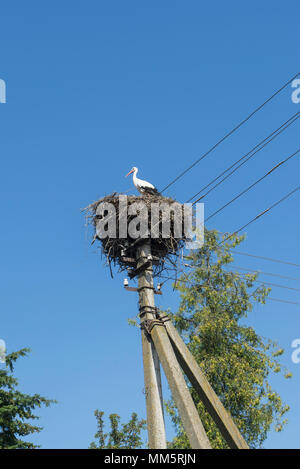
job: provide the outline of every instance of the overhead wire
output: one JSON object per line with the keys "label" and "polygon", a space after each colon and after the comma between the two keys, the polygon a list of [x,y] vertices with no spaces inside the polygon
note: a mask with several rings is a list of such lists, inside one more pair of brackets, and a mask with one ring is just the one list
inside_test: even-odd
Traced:
{"label": "overhead wire", "polygon": [[289,161],[294,157],[300,152],[300,147],[299,149],[285,159],[278,163],[266,173],[261,177],[241,192],[238,194],[228,202],[221,207],[210,215],[205,219],[205,222],[209,220],[226,208],[239,198],[250,190],[271,174],[280,167]]}
{"label": "overhead wire", "polygon": [[268,299],[274,301],[285,303],[296,305],[300,305],[300,303],[298,302],[294,302],[292,301],[279,299],[271,297],[267,296],[269,297],[265,297]]}
{"label": "overhead wire", "polygon": [[[296,281],[300,281],[300,278],[298,278],[287,276],[280,274],[268,272],[263,271],[259,269],[254,269],[237,266],[233,264],[232,266],[234,269],[246,271],[264,275],[272,276],[289,280]],[[190,268],[197,268],[197,265],[193,265],[185,263],[184,266]]]}
{"label": "overhead wire", "polygon": [[[291,287],[287,285],[276,284],[271,282],[269,282],[262,280],[250,280],[253,282],[280,288],[296,291],[300,291],[300,289],[299,288]],[[186,275],[187,276],[191,275],[189,274],[188,274],[182,270],[178,272]],[[197,269],[197,266],[195,266],[189,265],[189,267],[193,269]],[[232,274],[234,272],[230,271],[224,271],[228,274]],[[242,273],[238,275],[241,275],[245,278],[247,274]],[[259,273],[261,272],[253,271],[252,272],[260,274]],[[252,269],[243,269],[249,271]],[[231,266],[234,267],[236,266]]]}
{"label": "overhead wire", "polygon": [[300,291],[300,289],[298,288],[291,287],[278,284],[270,283],[272,282],[267,282],[260,280],[254,280],[254,282],[275,287],[286,289],[296,291]]}
{"label": "overhead wire", "polygon": [[266,100],[253,111],[244,119],[236,126],[229,132],[224,136],[215,144],[207,151],[199,157],[196,161],[183,171],[166,186],[160,191],[162,193],[181,178],[207,156],[228,138],[248,121],[268,103],[274,98],[282,91],[293,81],[300,75],[300,73],[298,73],[290,79]]}
{"label": "overhead wire", "polygon": [[[206,218],[202,224],[206,222],[212,218],[226,208],[235,201],[250,190],[280,167],[289,161],[298,154],[300,153],[300,147],[299,149],[277,164],[261,177],[245,189],[238,194],[233,198],[221,207]],[[287,195],[267,209],[258,215],[242,227],[226,238],[223,242],[230,238],[233,234],[237,234],[240,231],[265,214],[271,210],[276,206],[282,202],[300,188],[300,186],[293,191]]]}
{"label": "overhead wire", "polygon": [[254,222],[280,204],[288,198],[293,194],[300,189],[300,186],[297,187],[282,198],[273,204],[267,209],[260,213],[259,214],[244,225],[229,235],[218,244],[220,244],[224,243],[234,235],[236,234]]}
{"label": "overhead wire", "polygon": [[[241,167],[263,149],[297,120],[300,116],[300,112],[298,112],[295,114],[283,124],[274,131],[263,140],[260,142],[248,152],[236,161],[222,172],[199,191],[193,196],[186,201],[191,202],[194,198],[206,189],[233,168],[233,170],[222,179],[219,181],[204,194],[192,203],[194,205],[205,197],[214,190],[233,174]],[[240,163],[235,169],[234,167],[239,163]]]}
{"label": "overhead wire", "polygon": [[[231,135],[246,122],[263,107],[277,95],[296,78],[300,75],[300,72],[293,77],[286,83],[261,105],[257,108],[239,124],[214,145],[211,149],[199,158],[189,167],[172,181],[165,187],[160,191],[163,192],[197,164],[227,138]],[[283,124],[271,134],[267,137],[243,157],[236,162],[229,168],[227,168],[226,172],[230,169],[242,159],[250,153],[256,148],[272,136],[274,137],[267,143],[269,143],[277,136],[297,119],[298,119],[300,113],[298,112],[290,118]],[[298,187],[282,199],[274,204],[266,210],[261,213],[251,220],[245,225],[226,238],[221,242],[224,242],[232,236],[232,235],[237,233],[252,223],[263,215],[268,212],[288,197],[294,192],[300,188]],[[284,163],[281,162],[273,168],[263,178],[269,174],[282,164]],[[213,182],[224,174],[223,171]],[[253,185],[246,189],[249,190]],[[260,147],[258,151],[264,147]],[[210,219],[214,214],[209,217]],[[290,159],[293,155],[287,159]],[[260,181],[258,181],[254,184],[256,184]],[[190,200],[195,197],[193,196],[189,201]],[[275,132],[277,134],[274,136]],[[230,203],[234,201],[232,200]],[[287,126],[284,128],[282,127]],[[193,202],[196,203],[197,201]]]}
{"label": "overhead wire", "polygon": [[300,278],[298,278],[287,276],[284,275],[271,272],[266,272],[259,269],[254,269],[246,268],[234,265],[233,264],[234,269],[246,271],[260,274],[270,276],[281,278],[288,280],[296,281],[300,281]]}
{"label": "overhead wire", "polygon": [[264,256],[260,256],[248,253],[238,251],[234,250],[235,254],[241,255],[254,258],[268,261],[276,263],[279,263],[292,266],[300,267],[300,264],[274,258]]}
{"label": "overhead wire", "polygon": [[[188,280],[184,280],[184,279],[168,277],[164,276],[160,276],[160,278],[162,278],[167,279],[162,283],[166,283],[169,280],[173,281],[177,283],[188,283]],[[266,299],[272,300],[275,301],[279,301],[279,302],[291,304],[298,305],[300,306],[300,303],[287,300],[279,299],[267,296],[266,295]]]}

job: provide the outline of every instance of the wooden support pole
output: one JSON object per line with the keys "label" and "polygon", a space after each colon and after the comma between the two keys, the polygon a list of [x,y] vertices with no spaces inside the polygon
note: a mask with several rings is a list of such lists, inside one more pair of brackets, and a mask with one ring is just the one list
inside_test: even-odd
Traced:
{"label": "wooden support pole", "polygon": [[[150,449],[167,449],[163,408],[163,402],[161,381],[160,364],[159,359],[151,338],[142,328],[142,343],[145,389],[147,416],[148,442]],[[139,275],[139,279],[138,283],[139,289],[139,300],[141,311],[141,327],[145,320],[152,320],[155,316],[155,310],[152,271],[152,267],[150,262],[147,270],[143,270]],[[137,259],[139,259],[138,268],[145,262],[150,251],[150,243],[137,248]]]}
{"label": "wooden support pole", "polygon": [[[165,373],[176,405],[192,448],[195,449],[212,449],[204,429],[197,410],[190,394],[171,344],[168,334],[164,326],[160,325],[155,325],[151,331],[151,336],[156,351]],[[140,306],[147,304],[154,308],[153,282],[152,273],[152,265],[139,275],[140,301]],[[150,244],[146,243],[138,249],[138,258],[143,258],[146,260],[151,253]],[[151,429],[153,424],[151,419],[148,429],[149,439],[154,435]],[[147,402],[147,416],[151,417],[150,411],[152,404]],[[147,319],[155,319],[155,314],[147,313],[149,315]],[[150,376],[147,377],[147,370],[145,370],[145,382],[150,381]],[[145,355],[150,356],[144,344],[145,350]],[[146,339],[145,332],[143,332],[143,343]],[[142,318],[146,319],[145,313]],[[144,359],[146,365],[148,361]],[[147,389],[146,391],[146,399],[147,397]]]}
{"label": "wooden support pole", "polygon": [[166,321],[165,326],[175,352],[176,357],[182,369],[188,378],[195,390],[198,394],[204,405],[218,427],[225,440],[231,449],[250,449],[230,416],[225,409],[223,405],[199,367],[196,361],[191,353],[188,349],[178,333],[176,329],[170,321]]}

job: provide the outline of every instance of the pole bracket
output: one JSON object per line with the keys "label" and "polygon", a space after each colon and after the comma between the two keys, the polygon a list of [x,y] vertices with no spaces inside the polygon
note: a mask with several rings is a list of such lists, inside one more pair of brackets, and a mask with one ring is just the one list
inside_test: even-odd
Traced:
{"label": "pole bracket", "polygon": [[132,279],[143,272],[150,267],[151,267],[151,260],[147,260],[147,261],[143,263],[143,264],[136,268],[128,272],[130,279]]}
{"label": "pole bracket", "polygon": [[157,319],[157,308],[149,305],[141,305],[139,309],[139,318],[142,318],[145,314],[150,313],[154,315],[155,315],[155,319]]}
{"label": "pole bracket", "polygon": [[149,289],[154,291],[154,294],[158,295],[162,295],[162,291],[158,290],[154,290],[156,289],[152,286],[144,285],[144,286],[137,288],[138,293],[139,292],[143,289]]}
{"label": "pole bracket", "polygon": [[153,328],[156,325],[165,327],[165,322],[170,321],[170,317],[167,315],[162,316],[159,314],[159,310],[157,307],[149,306],[145,306],[147,305],[139,307],[139,312],[140,310],[139,317],[142,318],[145,314],[150,313],[155,314],[156,317],[153,319],[145,319],[141,324],[141,328],[146,330],[146,332],[150,335]]}
{"label": "pole bracket", "polygon": [[141,324],[141,329],[144,329],[147,333],[150,337],[151,336],[151,332],[154,327],[157,326],[161,326],[165,327],[163,322],[161,320],[157,319],[145,319]]}

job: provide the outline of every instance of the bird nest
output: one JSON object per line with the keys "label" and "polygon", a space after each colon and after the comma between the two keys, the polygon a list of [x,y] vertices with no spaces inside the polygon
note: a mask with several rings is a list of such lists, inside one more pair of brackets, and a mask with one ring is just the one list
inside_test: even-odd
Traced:
{"label": "bird nest", "polygon": [[92,243],[97,242],[111,268],[111,264],[118,266],[120,271],[127,269],[136,259],[136,253],[137,247],[146,242],[150,243],[153,259],[154,275],[159,274],[165,267],[166,259],[174,266],[179,252],[183,247],[188,238],[185,234],[184,225],[185,220],[184,213],[184,206],[173,199],[157,195],[144,194],[139,196],[129,196],[113,193],[91,204],[83,210],[86,214],[87,224],[92,224],[94,231],[94,238]]}

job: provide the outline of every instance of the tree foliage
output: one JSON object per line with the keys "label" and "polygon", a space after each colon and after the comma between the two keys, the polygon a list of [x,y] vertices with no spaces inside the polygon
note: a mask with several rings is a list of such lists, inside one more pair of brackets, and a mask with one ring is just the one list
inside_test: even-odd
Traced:
{"label": "tree foliage", "polygon": [[13,377],[14,364],[18,358],[26,355],[30,350],[26,348],[10,354],[6,356],[6,369],[0,369],[0,449],[30,449],[39,447],[22,439],[22,438],[34,433],[40,432],[43,428],[31,424],[27,421],[39,419],[33,412],[35,408],[39,408],[43,405],[48,406],[55,401],[46,399],[38,394],[30,395],[22,393],[17,389],[18,383],[17,379]]}
{"label": "tree foliage", "polygon": [[95,435],[97,442],[92,442],[89,449],[141,449],[143,442],[141,437],[141,433],[146,427],[146,421],[142,419],[140,421],[136,413],[132,413],[131,417],[128,423],[120,425],[120,416],[116,414],[110,414],[109,417],[111,427],[109,433],[104,433],[104,418],[103,420],[104,412],[97,410],[94,412],[97,422],[98,431]]}
{"label": "tree foliage", "polygon": [[[258,335],[253,328],[246,324],[246,319],[256,302],[264,304],[270,289],[263,285],[255,289],[258,273],[241,274],[229,269],[233,260],[232,249],[243,241],[243,237],[235,235],[228,240],[222,243],[217,231],[206,231],[204,246],[191,254],[188,258],[190,265],[189,274],[182,275],[176,286],[180,293],[181,299],[178,312],[172,316],[174,324],[185,340],[188,347],[226,408],[230,413],[251,449],[261,447],[272,425],[280,432],[286,422],[285,415],[289,407],[283,404],[279,395],[272,388],[269,382],[269,377],[272,372],[278,373],[283,370],[277,358],[283,353],[283,349],[278,348],[277,344]],[[214,448],[226,448],[227,446],[216,426],[206,411],[194,390],[189,388],[208,436]],[[189,443],[172,399],[167,406],[178,434],[170,445],[174,448],[189,448]],[[290,377],[291,373],[285,373],[286,378]]]}

